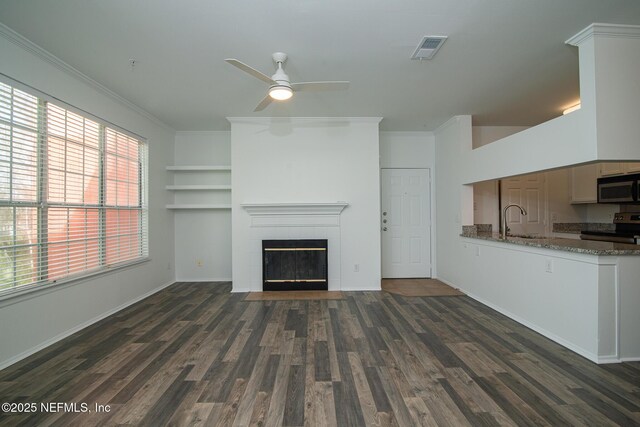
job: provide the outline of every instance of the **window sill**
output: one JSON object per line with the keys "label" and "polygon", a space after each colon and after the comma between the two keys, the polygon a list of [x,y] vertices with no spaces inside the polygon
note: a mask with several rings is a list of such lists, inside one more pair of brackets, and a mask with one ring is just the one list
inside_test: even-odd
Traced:
{"label": "window sill", "polygon": [[0,308],[25,300],[40,296],[48,293],[56,291],[99,277],[122,271],[135,266],[148,262],[152,258],[146,257],[129,262],[119,264],[87,274],[79,276],[65,278],[54,282],[43,284],[34,284],[4,291],[0,291]]}

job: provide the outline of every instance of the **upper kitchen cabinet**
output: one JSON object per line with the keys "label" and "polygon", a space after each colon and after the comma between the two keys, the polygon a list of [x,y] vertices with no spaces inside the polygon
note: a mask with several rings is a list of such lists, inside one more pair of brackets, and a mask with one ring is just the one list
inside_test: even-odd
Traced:
{"label": "upper kitchen cabinet", "polygon": [[633,173],[640,173],[640,162],[604,162],[578,166],[571,168],[571,204],[593,203],[597,203],[597,178],[603,177],[622,175]]}
{"label": "upper kitchen cabinet", "polygon": [[588,164],[586,165],[578,166],[571,168],[571,204],[593,203],[597,203],[597,180],[599,176],[599,164]]}
{"label": "upper kitchen cabinet", "polygon": [[629,173],[640,173],[640,162],[605,162],[600,164],[600,176],[604,177],[609,176],[621,175]]}
{"label": "upper kitchen cabinet", "polygon": [[640,162],[634,162],[630,163],[625,163],[626,174],[627,173],[640,173]]}

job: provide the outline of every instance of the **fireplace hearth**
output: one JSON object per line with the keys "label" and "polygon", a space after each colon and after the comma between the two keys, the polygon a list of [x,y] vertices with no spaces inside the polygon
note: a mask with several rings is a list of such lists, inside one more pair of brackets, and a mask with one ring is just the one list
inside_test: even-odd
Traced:
{"label": "fireplace hearth", "polygon": [[327,239],[308,239],[304,240],[262,240],[263,268],[263,291],[286,290],[328,290]]}

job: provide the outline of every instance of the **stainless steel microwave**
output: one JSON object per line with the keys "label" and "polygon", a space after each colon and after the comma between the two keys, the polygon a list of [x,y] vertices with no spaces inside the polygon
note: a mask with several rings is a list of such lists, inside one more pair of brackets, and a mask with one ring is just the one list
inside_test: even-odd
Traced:
{"label": "stainless steel microwave", "polygon": [[597,191],[598,197],[598,203],[613,203],[617,204],[626,203],[640,203],[640,174],[631,174],[627,175],[599,178],[597,182],[598,187]]}

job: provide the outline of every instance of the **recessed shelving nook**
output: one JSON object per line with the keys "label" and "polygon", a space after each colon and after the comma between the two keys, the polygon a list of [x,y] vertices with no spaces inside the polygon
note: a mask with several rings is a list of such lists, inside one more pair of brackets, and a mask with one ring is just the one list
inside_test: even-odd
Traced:
{"label": "recessed shelving nook", "polygon": [[231,210],[230,195],[231,188],[230,179],[231,166],[227,165],[174,165],[165,167],[167,171],[174,172],[174,181],[172,185],[167,185],[165,189],[174,193],[174,203],[166,205],[166,209],[177,210]]}

